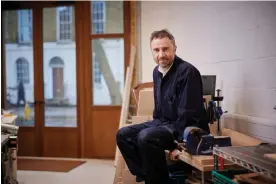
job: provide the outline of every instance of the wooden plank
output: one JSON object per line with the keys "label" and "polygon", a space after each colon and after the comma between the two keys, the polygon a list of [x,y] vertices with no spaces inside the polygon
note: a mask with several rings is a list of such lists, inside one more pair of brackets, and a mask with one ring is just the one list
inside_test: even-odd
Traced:
{"label": "wooden plank", "polygon": [[131,48],[130,60],[130,64],[128,68],[127,69],[126,81],[124,91],[123,101],[121,113],[123,115],[121,115],[119,128],[123,126],[123,123],[124,125],[127,119],[127,117],[129,106],[130,99],[131,85],[133,76],[133,72],[135,61],[136,49],[133,45]]}
{"label": "wooden plank", "polygon": [[127,67],[126,78],[125,82],[124,91],[122,102],[122,106],[121,110],[120,119],[119,128],[121,128],[125,122],[126,120],[126,114],[128,110],[129,109],[125,109],[127,108],[127,103],[126,105],[127,101],[128,91],[128,87],[127,85],[129,84],[130,76],[130,67]]}
{"label": "wooden plank", "polygon": [[116,169],[115,174],[115,175],[114,179],[113,184],[117,184],[118,182],[122,182],[123,169],[124,170],[126,166],[126,165],[124,160],[122,156],[120,154],[119,159]]}
{"label": "wooden plank", "polygon": [[235,175],[235,179],[239,180],[240,181],[244,181],[248,183],[255,184],[275,184],[276,181],[274,181],[265,177],[264,177],[257,173],[249,173],[245,174]]}
{"label": "wooden plank", "polygon": [[276,153],[272,153],[274,154],[264,154],[264,158],[265,157],[269,158],[274,159],[276,160]]}
{"label": "wooden plank", "polygon": [[246,135],[236,131],[229,129],[224,128],[223,130],[222,128],[222,135],[228,136],[231,137],[231,141],[233,146],[254,146],[258,145],[263,142],[257,139]]}
{"label": "wooden plank", "polygon": [[[203,165],[212,165],[214,163],[214,159],[213,156],[194,156],[197,163]],[[225,160],[224,163],[227,164],[231,164],[231,161]]]}
{"label": "wooden plank", "polygon": [[[119,129],[126,123],[128,115],[130,98],[131,86],[133,76],[133,72],[135,61],[136,50],[135,46],[131,46],[130,60],[130,64],[127,68],[127,73],[124,88],[123,98],[121,112],[119,127]],[[117,147],[116,146],[115,160],[114,164],[115,166],[117,165],[118,157],[118,151],[119,151]]]}
{"label": "wooden plank", "polygon": [[[201,171],[212,171],[214,169],[214,165],[211,158],[213,157],[211,156],[201,156],[191,155],[188,153],[184,151],[182,151],[179,156],[179,159],[185,162]],[[230,162],[225,160],[225,168],[234,166],[234,164]]]}
{"label": "wooden plank", "polygon": [[127,169],[124,169],[122,173],[122,184],[137,184],[136,179],[136,177],[130,173],[131,172]]}
{"label": "wooden plank", "polygon": [[139,98],[137,106],[137,116],[151,116],[154,108],[154,93],[152,88],[150,89],[145,89],[141,90],[139,94]]}
{"label": "wooden plank", "polygon": [[[123,118],[126,116],[125,97],[127,96],[127,87],[126,85],[129,84],[130,77],[129,76],[129,67],[127,67],[126,79],[125,82],[124,93],[123,98],[123,102],[121,110],[120,118],[119,129],[124,125],[123,121],[125,121],[122,119],[125,119],[126,122],[126,118]],[[116,147],[115,159],[114,164],[116,167],[118,160],[119,154],[119,150],[117,146]]]}

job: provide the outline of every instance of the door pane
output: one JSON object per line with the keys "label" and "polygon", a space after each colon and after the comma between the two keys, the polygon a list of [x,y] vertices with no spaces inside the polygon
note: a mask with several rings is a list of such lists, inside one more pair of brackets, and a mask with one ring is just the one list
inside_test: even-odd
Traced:
{"label": "door pane", "polygon": [[70,6],[65,7],[49,8],[43,9],[43,57],[44,87],[45,109],[45,127],[77,127],[76,116],[76,108],[77,104],[76,97],[76,63],[75,27],[74,21],[75,17],[74,12],[74,7]]}
{"label": "door pane", "polygon": [[92,71],[93,77],[92,75],[93,97],[93,105],[122,105],[122,97],[124,82],[124,41],[121,37],[116,39],[96,39],[92,40]]}
{"label": "door pane", "polygon": [[7,110],[11,111],[18,116],[16,123],[19,126],[34,126],[34,83],[33,72],[34,74],[33,65],[34,59],[33,61],[32,28],[32,10],[28,10],[6,11],[4,13],[4,23],[5,30],[4,34],[5,38],[5,42],[6,82],[6,92]]}
{"label": "door pane", "polygon": [[96,34],[115,33],[123,33],[123,1],[92,1],[91,4],[91,19],[92,25],[91,23],[92,29],[92,34]]}

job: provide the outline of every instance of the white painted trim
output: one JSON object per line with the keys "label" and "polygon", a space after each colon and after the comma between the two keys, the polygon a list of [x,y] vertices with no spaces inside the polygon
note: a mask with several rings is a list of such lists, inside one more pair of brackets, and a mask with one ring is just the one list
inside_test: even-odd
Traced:
{"label": "white painted trim", "polygon": [[225,113],[227,114],[223,114],[224,117],[229,119],[242,120],[247,121],[251,123],[260,124],[265,126],[269,126],[275,128],[276,128],[276,120],[272,121],[274,120],[263,118],[257,117],[245,115],[237,114],[231,114]]}
{"label": "white painted trim", "polygon": [[245,115],[233,114],[226,114],[222,116],[222,122],[221,126],[225,128],[227,128],[235,130],[253,137],[255,137],[263,141],[271,143],[276,143],[276,137],[275,139],[276,129],[276,124],[274,120],[271,120],[263,118],[249,116]]}

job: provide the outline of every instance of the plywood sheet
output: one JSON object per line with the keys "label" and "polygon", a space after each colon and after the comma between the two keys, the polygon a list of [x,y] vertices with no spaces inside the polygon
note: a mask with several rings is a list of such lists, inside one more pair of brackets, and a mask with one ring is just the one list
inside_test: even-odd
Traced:
{"label": "plywood sheet", "polygon": [[140,116],[152,116],[154,107],[154,98],[153,89],[144,89],[139,92],[139,98],[137,111],[137,115]]}

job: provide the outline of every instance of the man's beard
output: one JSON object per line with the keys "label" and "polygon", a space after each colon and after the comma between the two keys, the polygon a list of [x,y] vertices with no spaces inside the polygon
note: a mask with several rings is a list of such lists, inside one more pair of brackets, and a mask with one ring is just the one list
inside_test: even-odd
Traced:
{"label": "man's beard", "polygon": [[[172,62],[168,61],[168,59],[160,59],[158,63],[160,64],[158,65],[165,69],[170,67],[170,66]],[[163,61],[165,62],[162,62]]]}

